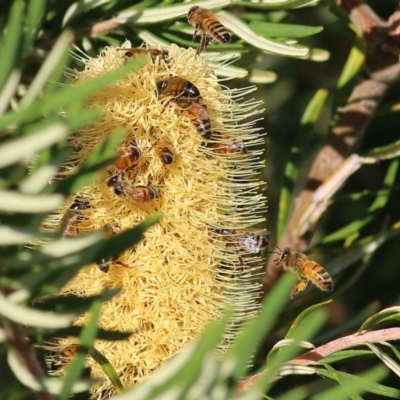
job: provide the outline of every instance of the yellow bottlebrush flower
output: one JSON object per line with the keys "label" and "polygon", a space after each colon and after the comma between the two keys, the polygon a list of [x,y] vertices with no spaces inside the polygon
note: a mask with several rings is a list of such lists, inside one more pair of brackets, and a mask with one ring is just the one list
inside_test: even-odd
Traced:
{"label": "yellow bottlebrush flower", "polygon": [[[73,134],[69,141],[77,153],[61,173],[65,176],[72,174],[92,149],[118,128],[126,133],[122,144],[116,151],[120,157],[105,172],[103,181],[95,182],[74,195],[60,211],[47,222],[47,228],[56,229],[60,221],[66,237],[84,233],[107,226],[115,234],[135,226],[156,213],[162,212],[162,220],[146,232],[145,239],[112,262],[107,273],[94,264],[86,267],[63,289],[63,293],[81,296],[95,295],[107,289],[121,287],[121,293],[103,305],[99,324],[104,329],[134,332],[128,340],[111,342],[98,340],[94,345],[111,362],[125,387],[137,384],[165,363],[188,343],[200,335],[210,320],[218,319],[225,308],[236,309],[236,320],[220,347],[221,352],[227,349],[237,327],[256,312],[259,286],[254,280],[254,271],[260,267],[260,258],[256,251],[266,243],[254,243],[260,237],[252,233],[247,235],[243,231],[263,221],[266,200],[259,192],[260,180],[256,177],[262,167],[256,147],[263,143],[263,137],[247,118],[259,113],[257,101],[236,102],[255,89],[229,90],[219,84],[215,71],[206,60],[195,55],[195,50],[172,45],[168,50],[168,58],[149,56],[147,64],[91,98],[88,107],[101,107],[105,111],[97,122]],[[124,50],[108,47],[97,58],[81,57],[86,69],[75,74],[75,85],[119,67],[127,61]],[[176,96],[160,96],[156,84],[172,77],[179,77],[191,82],[200,93],[201,98],[185,99],[179,90]],[[103,379],[95,388],[98,398],[113,391],[109,379]],[[106,377],[94,360],[88,358],[87,363],[91,368],[94,377]],[[207,113],[212,127],[211,139],[202,134]],[[73,343],[76,339],[59,339],[59,350]],[[87,322],[88,315],[82,315],[75,323],[81,326]],[[121,48],[130,48],[130,42],[125,42]]]}

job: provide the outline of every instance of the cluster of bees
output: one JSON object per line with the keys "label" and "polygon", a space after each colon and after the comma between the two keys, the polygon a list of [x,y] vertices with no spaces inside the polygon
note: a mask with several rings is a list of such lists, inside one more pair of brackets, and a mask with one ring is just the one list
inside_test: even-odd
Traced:
{"label": "cluster of bees", "polygon": [[[235,153],[241,154],[248,153],[245,145],[240,141],[234,140],[228,135],[214,131],[206,105],[202,103],[199,89],[190,81],[178,76],[171,76],[156,83],[157,96],[166,108],[172,101],[180,111],[185,113],[197,131],[205,141],[204,145],[217,154],[227,155]],[[139,206],[155,200],[159,195],[157,187],[153,185],[150,177],[147,185],[132,185],[123,180],[124,174],[135,169],[141,159],[141,152],[135,140],[121,145],[116,149],[117,157],[112,169],[114,173],[107,179],[107,185],[117,197],[132,204]],[[326,291],[333,291],[333,282],[327,271],[317,263],[308,259],[305,254],[286,248],[278,253],[279,257],[276,261],[277,267],[296,273],[299,278],[291,293],[292,297],[306,288],[310,281],[320,289]],[[207,46],[216,42],[224,44],[229,43],[232,36],[210,11],[193,5],[188,12],[188,22],[195,27],[193,41],[199,32],[202,40],[195,54],[199,55]],[[263,232],[258,230],[216,229],[215,234],[223,239],[227,246],[235,246],[240,249],[239,268],[242,272],[246,266],[246,257],[257,256],[270,245]],[[62,232],[63,236],[67,238],[79,235],[79,225],[84,219],[84,210],[91,208],[89,200],[76,198],[62,218],[59,224],[59,228]],[[167,50],[134,48],[124,49],[124,57],[128,59],[143,53],[148,54],[154,63],[161,59],[168,65],[169,54]],[[164,166],[174,163],[176,157],[172,144],[164,140],[158,140],[154,146],[155,152]],[[79,349],[79,344],[71,344],[56,355],[53,360],[51,368],[57,370],[63,367]],[[108,272],[110,267],[113,263],[126,267],[130,267],[115,259],[109,258],[97,261],[98,268],[103,272]],[[112,226],[106,226],[107,233],[111,236],[115,234]],[[218,137],[217,141],[210,140]]]}

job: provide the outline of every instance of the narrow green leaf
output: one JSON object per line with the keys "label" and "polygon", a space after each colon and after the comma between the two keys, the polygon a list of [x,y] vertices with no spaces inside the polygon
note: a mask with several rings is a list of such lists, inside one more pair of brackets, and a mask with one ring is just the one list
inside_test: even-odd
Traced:
{"label": "narrow green leaf", "polygon": [[319,26],[314,27],[310,26],[289,24],[275,23],[266,22],[258,21],[250,21],[249,27],[253,30],[258,34],[268,37],[281,38],[301,38],[310,36],[320,32],[324,29]]}
{"label": "narrow green leaf", "polygon": [[398,317],[400,314],[400,307],[398,306],[394,306],[396,307],[391,307],[383,310],[375,314],[369,318],[363,323],[358,331],[358,333],[360,333],[364,331],[371,330],[379,324],[380,324],[382,320],[386,319],[388,317],[395,317],[394,321],[396,321]]}
{"label": "narrow green leaf", "polygon": [[65,65],[68,58],[68,48],[72,40],[73,36],[71,32],[65,30],[61,35],[54,46],[39,70],[20,103],[21,107],[25,108],[33,103],[42,92],[45,85],[56,67],[61,63]]}
{"label": "narrow green leaf", "polygon": [[351,50],[338,82],[336,90],[333,99],[332,106],[333,114],[330,122],[330,126],[334,126],[338,119],[341,107],[345,105],[348,98],[356,83],[361,69],[364,65],[365,57],[365,46],[364,39],[359,36],[356,36],[356,40]]}
{"label": "narrow green leaf", "polygon": [[[74,326],[69,326],[71,327],[54,330],[47,330],[43,333],[41,333],[41,340],[44,342],[54,340],[54,337],[61,337],[65,336],[76,337],[78,338],[81,335],[82,327]],[[126,340],[131,336],[131,332],[110,331],[103,329],[98,329],[97,339],[102,340],[113,341]],[[31,332],[28,329],[27,335],[33,336],[37,336],[37,331]]]}
{"label": "narrow green leaf", "polygon": [[108,301],[113,297],[117,295],[121,291],[118,289],[110,289],[105,292],[95,296],[89,296],[84,298],[75,296],[51,296],[40,301],[35,304],[35,308],[39,310],[51,311],[58,313],[68,313],[81,314],[87,311],[95,300],[100,300],[104,302]]}
{"label": "narrow green leaf", "polygon": [[[388,370],[384,365],[380,365],[374,368],[361,375],[353,375],[343,372],[335,371],[335,376],[330,371],[331,370],[318,369],[318,374],[327,378],[336,380],[334,377],[340,375],[342,382],[346,382],[347,387],[351,386],[351,388],[359,393],[363,393],[368,392],[376,394],[382,397],[388,397],[396,399],[400,399],[400,390],[396,389],[376,383],[376,382],[385,378],[388,374]],[[343,398],[347,393],[347,389],[340,387],[338,388],[330,389],[312,397],[311,400],[335,400]]]}
{"label": "narrow green leaf", "polygon": [[68,133],[67,125],[60,123],[55,123],[39,131],[31,133],[29,135],[7,141],[2,144],[0,148],[0,168],[2,168],[21,161],[29,162],[34,154],[45,148],[46,148],[58,142],[66,137]]}
{"label": "narrow green leaf", "polygon": [[400,351],[394,346],[390,343],[388,342],[381,342],[381,344],[390,348],[396,356],[399,361],[400,359]]}
{"label": "narrow green leaf", "polygon": [[[8,351],[7,358],[8,364],[18,380],[24,384],[27,387],[37,392],[47,392],[54,395],[58,395],[60,392],[63,384],[63,380],[51,378],[43,378],[36,376],[28,369],[26,364],[18,357],[14,349],[11,347]],[[85,380],[76,380],[71,388],[71,392],[76,393],[87,391],[90,389],[92,381],[87,379]]]}
{"label": "narrow green leaf", "polygon": [[295,277],[291,274],[286,274],[273,289],[267,297],[263,304],[258,316],[247,323],[233,344],[231,349],[230,354],[236,361],[236,366],[233,375],[238,380],[242,378],[248,366],[249,360],[259,344],[264,338],[271,328],[277,317],[282,310],[285,304],[289,299],[289,293],[294,283]]}
{"label": "narrow green leaf", "polygon": [[0,210],[6,212],[29,213],[48,213],[61,206],[65,198],[60,194],[38,195],[39,196],[31,195],[27,195],[17,192],[12,191],[0,190]]}
{"label": "narrow green leaf", "polygon": [[31,51],[34,43],[36,39],[38,33],[40,29],[42,20],[45,13],[46,0],[30,0],[28,4],[26,20],[26,31],[24,32],[24,36],[23,53],[25,54]]}
{"label": "narrow green leaf", "polygon": [[285,185],[281,190],[279,205],[279,210],[277,232],[279,238],[281,237],[286,227],[291,211],[291,207],[295,183],[297,179],[303,156],[308,146],[311,135],[328,96],[328,91],[324,89],[320,89],[315,94],[308,104],[303,114],[301,121],[301,127],[298,133],[297,133],[295,142],[290,152],[289,159],[286,166],[285,173]]}
{"label": "narrow green leaf", "polygon": [[394,361],[391,357],[384,352],[377,346],[371,343],[365,341],[365,345],[369,347],[382,362],[393,372],[399,377],[400,377],[400,368],[399,364]]}
{"label": "narrow green leaf", "polygon": [[344,374],[338,371],[337,371],[328,364],[324,364],[325,368],[331,373],[332,378],[336,380],[339,383],[346,393],[347,396],[353,400],[363,400],[359,394],[360,390],[363,391],[363,386],[360,387],[356,384],[359,382],[349,379],[348,374]]}
{"label": "narrow green leaf", "polygon": [[235,4],[245,6],[251,8],[262,9],[275,10],[273,9],[282,10],[289,9],[306,7],[311,6],[316,4],[318,0],[282,0],[280,1],[276,0],[268,2],[260,1],[243,1],[235,1]]}
{"label": "narrow green leaf", "polygon": [[23,325],[25,324],[41,328],[54,328],[52,329],[68,327],[72,322],[76,316],[76,314],[67,314],[63,315],[59,314],[55,314],[37,310],[32,308],[16,304],[1,293],[0,294],[0,315],[1,315],[19,324]]}
{"label": "narrow green leaf", "polygon": [[323,359],[325,364],[331,364],[336,362],[340,362],[352,359],[360,359],[371,358],[372,356],[372,352],[368,350],[361,350],[349,349],[351,350],[347,350],[339,351],[328,356]]}
{"label": "narrow green leaf", "polygon": [[372,150],[365,154],[365,157],[372,157],[377,158],[382,160],[397,157],[400,155],[400,140],[389,144],[390,145],[383,146]]}
{"label": "narrow green leaf", "polygon": [[114,161],[116,156],[115,149],[121,142],[123,138],[124,132],[120,131],[116,131],[111,134],[107,140],[94,148],[81,166],[78,174],[68,179],[61,181],[57,186],[57,190],[63,193],[73,193],[78,191],[79,189],[103,178],[103,173],[101,168],[110,164]]}
{"label": "narrow green leaf", "polygon": [[237,36],[253,46],[265,51],[269,53],[295,57],[306,57],[309,51],[306,47],[297,45],[289,45],[276,41],[271,40],[258,35],[246,24],[232,14],[225,11],[220,11],[217,15],[222,24]]}
{"label": "narrow green leaf", "polygon": [[73,105],[76,107],[78,103],[82,103],[82,107],[88,97],[101,90],[123,76],[144,65],[147,61],[146,56],[139,56],[117,69],[79,85],[65,87],[61,89],[56,93],[51,96],[46,96],[25,109],[10,113],[4,116],[0,121],[0,130],[5,129],[11,125],[28,123],[47,114],[58,114],[60,108],[67,108]]}
{"label": "narrow green leaf", "polygon": [[307,325],[310,324],[309,319],[310,317],[313,318],[313,314],[318,310],[322,309],[332,302],[332,300],[327,300],[329,301],[322,302],[309,307],[300,313],[292,324],[284,338],[289,339],[295,338],[299,339],[298,334],[299,331],[303,330],[303,325]]}
{"label": "narrow green leaf", "polygon": [[72,393],[72,388],[75,382],[79,379],[84,367],[85,358],[89,350],[93,345],[98,330],[97,325],[101,309],[102,301],[98,300],[93,302],[90,311],[90,319],[88,323],[84,328],[80,337],[80,345],[78,353],[73,359],[67,369],[63,387],[59,397],[60,400],[67,400]]}
{"label": "narrow green leaf", "polygon": [[109,378],[113,385],[114,389],[116,393],[122,393],[124,390],[123,386],[120,380],[118,375],[113,367],[106,357],[96,349],[92,346],[89,350],[89,355],[99,364],[106,375]]}
{"label": "narrow green leaf", "polygon": [[12,4],[6,28],[5,26],[1,40],[0,53],[1,66],[0,71],[0,88],[3,88],[13,69],[16,69],[18,64],[19,64],[17,60],[21,57],[20,50],[21,37],[24,27],[24,17],[25,3],[24,1],[16,0]]}
{"label": "narrow green leaf", "polygon": [[[167,7],[151,8],[140,11],[135,8],[121,12],[117,16],[118,23],[125,23],[144,24],[155,23],[175,19],[179,17],[186,19],[186,16],[191,6],[190,4],[178,5],[174,5]],[[200,1],[195,4],[201,7],[212,10],[212,9],[221,8],[227,5],[231,4],[232,0],[211,0],[207,1]]]}

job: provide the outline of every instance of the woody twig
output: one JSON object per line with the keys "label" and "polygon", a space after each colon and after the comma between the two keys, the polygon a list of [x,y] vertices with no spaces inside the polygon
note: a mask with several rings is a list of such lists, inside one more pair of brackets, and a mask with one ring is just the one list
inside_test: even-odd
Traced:
{"label": "woody twig", "polygon": [[[285,375],[285,369],[290,369],[291,366],[317,366],[325,358],[340,351],[364,345],[368,343],[382,343],[400,339],[400,328],[390,328],[373,331],[369,331],[356,335],[352,334],[332,341],[297,357],[287,363],[283,366],[278,374],[278,377]],[[244,391],[250,388],[259,380],[262,375],[262,372],[249,377],[237,386],[238,391]]]}

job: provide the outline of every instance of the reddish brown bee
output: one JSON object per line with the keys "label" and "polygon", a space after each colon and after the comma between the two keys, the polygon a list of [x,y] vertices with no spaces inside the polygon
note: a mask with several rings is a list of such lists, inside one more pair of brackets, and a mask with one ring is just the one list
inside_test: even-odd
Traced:
{"label": "reddish brown bee", "polygon": [[117,148],[118,157],[117,158],[115,164],[116,167],[121,170],[125,170],[133,167],[137,165],[140,159],[141,153],[136,144],[136,142],[132,142],[132,143],[126,146],[122,146]]}
{"label": "reddish brown bee", "polygon": [[238,154],[247,154],[247,149],[242,141],[237,141],[233,140],[233,138],[228,135],[218,135],[218,137],[224,141],[218,142],[212,142],[208,143],[207,147],[212,148],[215,153],[223,155],[228,155],[237,153]]}
{"label": "reddish brown bee", "polygon": [[120,197],[125,199],[130,202],[134,204],[141,204],[149,202],[153,200],[157,197],[158,193],[157,188],[152,185],[144,186],[140,186],[126,185],[120,182],[120,177],[117,175],[115,175],[107,181],[107,185],[113,188],[115,194]]}
{"label": "reddish brown bee", "polygon": [[231,39],[231,35],[226,29],[209,10],[202,8],[198,6],[194,6],[190,8],[187,16],[189,24],[193,25],[195,29],[192,40],[194,41],[198,32],[200,32],[202,36],[199,48],[197,49],[196,54],[199,55],[207,46],[216,42],[221,44],[225,44],[229,43]]}
{"label": "reddish brown bee", "polygon": [[161,99],[170,96],[175,99],[182,97],[193,99],[197,99],[200,97],[200,93],[197,87],[191,82],[185,79],[178,76],[172,76],[166,80],[158,81],[156,85],[157,87],[158,98]]}
{"label": "reddish brown bee", "polygon": [[118,50],[125,51],[124,55],[126,59],[131,59],[139,55],[144,54],[149,54],[154,64],[155,63],[158,57],[160,60],[164,60],[166,63],[168,62],[169,54],[168,50],[164,49],[161,50],[157,49],[153,49],[133,48],[122,48]]}
{"label": "reddish brown bee", "polygon": [[320,289],[324,291],[333,291],[333,280],[327,271],[317,263],[308,259],[308,258],[304,253],[293,251],[286,247],[281,253],[279,258],[277,261],[277,265],[285,270],[287,270],[296,273],[298,277],[298,281],[296,285],[292,290],[291,297],[299,292],[304,290],[309,282],[311,282]]}
{"label": "reddish brown bee", "polygon": [[161,161],[164,165],[168,165],[174,162],[174,151],[172,146],[169,142],[161,140],[160,141],[159,140],[155,146],[155,148],[156,152]]}
{"label": "reddish brown bee", "polygon": [[65,213],[61,219],[59,223],[59,228],[62,232],[63,237],[68,238],[73,237],[79,235],[79,224],[84,220],[84,216],[83,216],[81,211],[85,210],[91,207],[88,201],[76,198],[75,198],[73,203]]}
{"label": "reddish brown bee", "polygon": [[70,344],[55,355],[51,364],[51,370],[53,371],[57,371],[64,367],[71,361],[72,357],[76,355],[78,353],[79,349],[79,345],[77,344]]}
{"label": "reddish brown bee", "polygon": [[187,112],[192,123],[195,127],[198,132],[206,139],[210,138],[212,134],[212,128],[210,119],[208,111],[206,105],[202,104],[198,102],[183,98],[179,98],[176,102],[178,106]]}
{"label": "reddish brown bee", "polygon": [[122,185],[118,185],[114,188],[114,192],[119,196],[134,204],[141,204],[149,202],[153,200],[157,197],[158,192],[155,186],[151,185],[147,186],[140,186]]}

